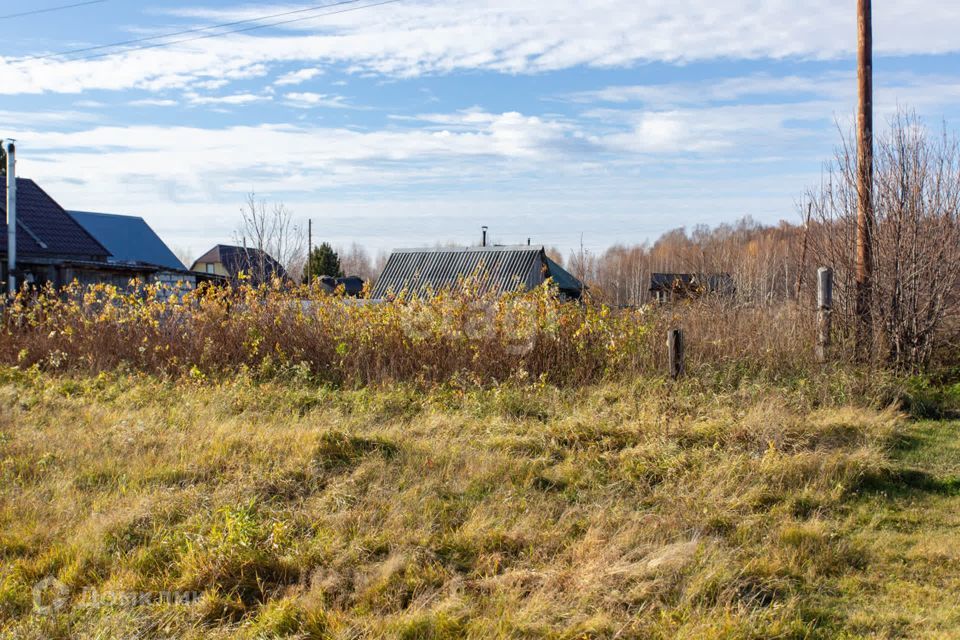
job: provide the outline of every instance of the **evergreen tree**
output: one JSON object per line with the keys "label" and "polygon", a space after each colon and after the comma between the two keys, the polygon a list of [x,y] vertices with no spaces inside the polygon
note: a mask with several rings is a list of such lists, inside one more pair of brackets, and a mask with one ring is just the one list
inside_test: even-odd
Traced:
{"label": "evergreen tree", "polygon": [[309,256],[307,267],[304,277],[305,282],[307,280],[308,274],[312,274],[313,278],[318,278],[323,276],[342,277],[343,273],[338,255],[328,243],[324,242],[320,246],[313,249]]}
{"label": "evergreen tree", "polygon": [[7,162],[6,153],[4,149],[0,145],[0,176],[5,176],[7,169]]}

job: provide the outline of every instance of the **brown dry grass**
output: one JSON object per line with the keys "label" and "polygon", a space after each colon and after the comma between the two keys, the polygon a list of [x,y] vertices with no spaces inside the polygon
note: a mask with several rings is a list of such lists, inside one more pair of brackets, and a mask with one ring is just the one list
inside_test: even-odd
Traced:
{"label": "brown dry grass", "polygon": [[[744,385],[725,390],[691,381],[678,386],[651,379],[566,390],[544,384],[497,385],[487,389],[448,383],[426,392],[414,386],[338,390],[297,383],[166,381],[136,375],[60,376],[6,369],[0,395],[0,628],[7,637],[74,637],[573,638],[834,637],[851,629],[846,611],[821,600],[864,573],[875,552],[849,530],[847,517],[861,493],[890,475],[890,450],[904,427],[896,414],[865,409],[817,407],[819,397],[804,390]],[[186,591],[203,594],[190,605],[84,606],[84,588],[103,593]],[[65,583],[68,603],[55,616],[35,614],[30,587],[47,576]]]}

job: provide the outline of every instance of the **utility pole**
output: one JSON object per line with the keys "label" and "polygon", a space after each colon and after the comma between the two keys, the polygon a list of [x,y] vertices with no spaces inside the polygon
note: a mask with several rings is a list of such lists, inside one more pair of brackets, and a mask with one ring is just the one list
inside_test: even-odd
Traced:
{"label": "utility pole", "polygon": [[17,241],[16,237],[17,225],[17,204],[16,197],[17,193],[16,174],[16,154],[15,141],[11,139],[3,140],[3,146],[6,156],[7,201],[6,206],[7,244],[8,257],[7,272],[8,277],[7,286],[7,295],[12,296],[16,295]]}
{"label": "utility pole", "polygon": [[859,97],[857,131],[857,187],[858,197],[856,247],[856,338],[858,355],[862,357],[868,354],[872,339],[872,239],[874,220],[872,189],[873,179],[873,115],[872,92],[872,17],[871,0],[858,0],[858,81]]}
{"label": "utility pole", "polygon": [[312,285],[312,270],[311,266],[312,244],[312,219],[308,219],[308,251],[306,267],[307,267],[307,281],[308,285]]}

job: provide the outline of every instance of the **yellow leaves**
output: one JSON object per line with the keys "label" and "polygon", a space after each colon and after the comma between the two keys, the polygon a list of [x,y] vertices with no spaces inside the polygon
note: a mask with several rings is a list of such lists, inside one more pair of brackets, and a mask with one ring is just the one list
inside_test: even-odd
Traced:
{"label": "yellow leaves", "polygon": [[549,287],[504,294],[483,290],[478,282],[468,281],[464,292],[443,291],[432,297],[412,297],[402,292],[393,302],[381,303],[327,295],[307,287],[283,289],[276,285],[202,286],[190,291],[151,284],[121,290],[108,284],[83,288],[75,283],[59,292],[47,288],[31,301],[22,301],[9,312],[18,319],[7,324],[11,339],[29,348],[30,358],[43,360],[50,341],[31,343],[32,335],[49,336],[71,361],[101,368],[123,364],[155,371],[183,373],[194,379],[215,366],[227,371],[243,369],[282,372],[291,362],[304,363],[313,374],[336,381],[366,382],[398,379],[445,380],[460,374],[484,380],[504,380],[516,375],[553,381],[595,377],[647,355],[651,322],[642,313],[595,305],[561,302]]}

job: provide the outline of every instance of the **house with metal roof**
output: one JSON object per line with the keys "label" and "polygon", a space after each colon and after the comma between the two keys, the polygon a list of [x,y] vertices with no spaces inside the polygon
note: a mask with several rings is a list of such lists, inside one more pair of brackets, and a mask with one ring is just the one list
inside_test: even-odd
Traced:
{"label": "house with metal roof", "polygon": [[[17,228],[16,239],[17,261],[17,281],[41,285],[49,282],[59,287],[76,280],[83,284],[106,283],[127,286],[132,278],[137,278],[146,282],[155,281],[155,275],[167,268],[156,264],[118,260],[111,250],[31,179],[16,178],[17,204]],[[0,238],[7,237],[6,218],[6,184],[0,184]],[[0,254],[5,268],[7,249],[6,243],[0,242]],[[7,277],[4,267],[3,279]]]}
{"label": "house with metal roof", "polygon": [[154,265],[177,271],[187,271],[186,267],[153,230],[142,217],[107,213],[68,211],[71,217],[111,253],[109,261],[118,263]]}
{"label": "house with metal roof", "polygon": [[576,278],[547,256],[543,246],[520,245],[422,249],[397,249],[392,252],[371,294],[373,299],[384,299],[404,293],[408,295],[421,296],[461,287],[466,279],[475,279],[482,292],[504,293],[535,289],[550,278],[565,299],[579,300],[585,286]]}
{"label": "house with metal roof", "polygon": [[657,302],[664,303],[678,300],[698,298],[707,295],[732,296],[736,290],[732,277],[725,273],[704,274],[688,273],[652,273],[649,291],[651,296]]}
{"label": "house with metal roof", "polygon": [[238,282],[242,273],[247,278],[247,282],[256,286],[269,281],[274,277],[287,278],[287,273],[283,266],[267,252],[260,249],[228,245],[217,245],[196,259],[191,267],[191,271],[220,276]]}

